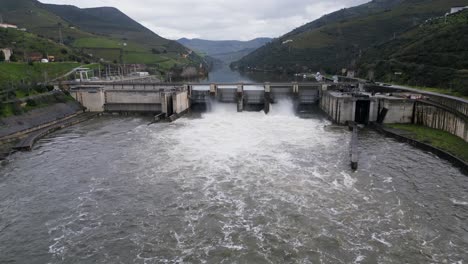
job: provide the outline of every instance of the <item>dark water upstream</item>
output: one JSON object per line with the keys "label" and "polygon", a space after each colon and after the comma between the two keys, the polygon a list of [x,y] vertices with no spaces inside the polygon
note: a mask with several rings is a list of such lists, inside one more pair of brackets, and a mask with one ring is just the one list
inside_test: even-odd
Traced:
{"label": "dark water upstream", "polygon": [[361,133],[360,170],[354,174],[349,168],[348,146],[350,135],[346,129],[331,126],[319,115],[303,118],[294,117],[288,104],[274,105],[271,115],[254,112],[235,114],[235,105],[220,107],[199,117],[182,118],[173,123],[147,125],[148,120],[139,118],[103,117],[66,129],[40,141],[32,152],[15,154],[0,169],[0,263],[458,263],[466,263],[468,256],[468,178],[448,163],[430,154],[369,131]]}
{"label": "dark water upstream", "polygon": [[279,74],[271,72],[241,72],[233,70],[226,63],[217,67],[211,72],[209,74],[208,78],[200,80],[197,82],[207,83],[205,82],[222,83],[236,83],[240,82],[247,83],[279,82],[291,82],[295,81],[300,82],[315,81],[311,79],[305,79],[301,76],[297,76],[285,74]]}

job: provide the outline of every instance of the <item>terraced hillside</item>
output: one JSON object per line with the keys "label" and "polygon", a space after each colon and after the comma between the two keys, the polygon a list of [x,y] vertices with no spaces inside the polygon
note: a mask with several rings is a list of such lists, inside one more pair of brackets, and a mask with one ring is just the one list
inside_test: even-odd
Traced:
{"label": "terraced hillside", "polygon": [[351,8],[343,9],[325,16],[290,32],[248,55],[232,65],[241,69],[274,70],[285,72],[310,71],[323,70],[330,73],[338,72],[343,68],[350,68],[355,67],[360,55],[370,47],[386,42],[402,34],[411,28],[422,23],[427,19],[443,15],[453,6],[468,5],[468,1],[464,0],[375,0],[365,4]]}
{"label": "terraced hillside", "polygon": [[195,54],[189,54],[189,50],[175,41],[165,39],[150,31],[115,8],[106,7],[100,8],[82,9],[72,6],[43,4],[35,0],[2,0],[0,10],[5,21],[25,28],[30,32],[52,40],[58,43],[62,41],[66,45],[78,49],[84,53],[90,54],[96,59],[102,59],[113,62],[153,64],[163,69],[168,69],[175,65],[199,64],[204,60]]}
{"label": "terraced hillside", "polygon": [[358,64],[359,74],[363,77],[370,77],[369,72],[377,80],[407,84],[418,86],[449,88],[463,95],[468,95],[468,10],[449,16],[432,19],[405,32],[395,39],[383,44],[374,46],[364,53]]}

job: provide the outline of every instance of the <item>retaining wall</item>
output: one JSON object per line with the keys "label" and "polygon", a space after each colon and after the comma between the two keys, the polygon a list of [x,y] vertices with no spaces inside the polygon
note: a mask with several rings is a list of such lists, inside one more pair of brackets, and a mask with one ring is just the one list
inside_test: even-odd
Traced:
{"label": "retaining wall", "polygon": [[463,139],[468,143],[468,134],[467,117],[452,111],[435,106],[417,102],[415,108],[414,123],[432,128],[437,129],[443,130],[459,137]]}

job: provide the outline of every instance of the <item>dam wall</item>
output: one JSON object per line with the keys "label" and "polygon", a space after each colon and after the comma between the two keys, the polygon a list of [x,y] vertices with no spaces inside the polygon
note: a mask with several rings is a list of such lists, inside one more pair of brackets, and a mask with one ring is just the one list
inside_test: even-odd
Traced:
{"label": "dam wall", "polygon": [[71,88],[70,93],[73,97],[85,107],[87,112],[104,112],[133,113],[164,114],[168,117],[175,113],[179,114],[187,110],[190,106],[187,88],[181,87],[175,87],[167,88],[155,87],[143,84],[116,85],[110,84],[108,85],[94,86],[82,85]]}
{"label": "dam wall", "polygon": [[423,102],[418,102],[415,107],[414,122],[415,124],[422,125],[428,127],[445,131],[457,136],[463,139],[468,143],[468,128],[467,117],[457,112],[453,111]]}
{"label": "dam wall", "polygon": [[434,102],[433,98],[426,98],[422,97],[418,99],[404,94],[395,93],[392,95],[387,95],[368,93],[346,93],[334,91],[324,91],[320,103],[321,108],[335,123],[343,125],[352,122],[363,124],[368,124],[373,122],[381,124],[415,124],[445,131],[457,136],[468,142],[468,133],[467,116],[462,113],[465,109],[465,105],[461,102],[453,100],[453,104],[449,104],[451,99],[438,100]]}

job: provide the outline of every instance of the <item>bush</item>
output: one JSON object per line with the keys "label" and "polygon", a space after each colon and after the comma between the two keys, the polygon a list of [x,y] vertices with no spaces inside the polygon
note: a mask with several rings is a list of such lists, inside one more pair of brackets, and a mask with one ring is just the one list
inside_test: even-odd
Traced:
{"label": "bush", "polygon": [[10,61],[13,62],[17,62],[18,60],[16,55],[14,54],[12,54],[10,58]]}
{"label": "bush", "polygon": [[28,106],[34,107],[37,106],[37,102],[36,101],[32,99],[29,99],[26,101]]}
{"label": "bush", "polygon": [[13,114],[16,115],[21,115],[23,112],[23,110],[20,104],[19,103],[15,103],[11,106],[13,106]]}
{"label": "bush", "polygon": [[45,86],[38,85],[33,88],[36,92],[40,93],[44,93],[48,91],[47,87]]}

